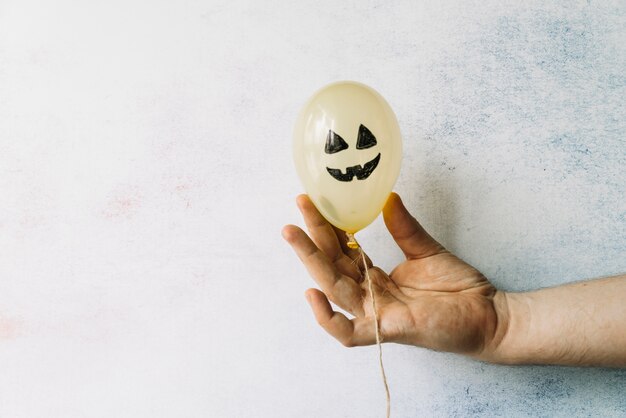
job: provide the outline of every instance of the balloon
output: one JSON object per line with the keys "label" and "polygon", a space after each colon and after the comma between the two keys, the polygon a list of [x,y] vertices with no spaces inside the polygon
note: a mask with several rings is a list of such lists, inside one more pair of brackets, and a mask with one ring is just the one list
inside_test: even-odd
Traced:
{"label": "balloon", "polygon": [[356,82],[344,81],[327,85],[313,95],[305,105],[296,122],[294,133],[293,156],[297,172],[308,195],[321,214],[332,224],[349,233],[354,234],[374,221],[383,208],[399,174],[402,156],[402,143],[400,130],[394,113],[383,97],[370,87]]}

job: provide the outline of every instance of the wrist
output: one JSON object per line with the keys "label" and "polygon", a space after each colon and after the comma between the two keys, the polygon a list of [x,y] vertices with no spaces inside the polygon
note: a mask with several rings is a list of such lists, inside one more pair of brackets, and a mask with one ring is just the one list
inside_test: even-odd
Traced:
{"label": "wrist", "polygon": [[485,346],[479,358],[487,362],[503,364],[518,364],[524,362],[523,353],[523,342],[514,340],[520,336],[527,335],[529,314],[530,314],[529,303],[527,299],[527,294],[522,293],[508,292],[498,290],[493,298],[493,304],[495,313],[496,323],[492,335],[488,336]]}

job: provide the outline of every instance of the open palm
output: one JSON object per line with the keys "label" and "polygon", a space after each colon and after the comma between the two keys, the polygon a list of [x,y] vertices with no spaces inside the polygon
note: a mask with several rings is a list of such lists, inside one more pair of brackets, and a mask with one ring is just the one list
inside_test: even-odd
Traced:
{"label": "open palm", "polygon": [[[392,193],[383,210],[385,223],[392,236],[407,258],[388,275],[367,260],[368,268],[377,304],[382,341],[415,345],[443,351],[459,352],[482,358],[483,352],[492,349],[498,318],[494,305],[494,298],[498,292],[480,272],[452,254],[432,238],[407,211],[397,194]],[[325,330],[346,346],[361,346],[375,343],[374,319],[369,292],[359,251],[348,247],[345,233],[333,227],[320,214],[306,195],[300,195],[297,200],[311,237],[297,227],[290,224],[283,229],[283,235],[293,248],[322,290],[308,289],[306,295],[318,322]],[[343,313],[333,311],[329,300],[355,317],[349,320]]]}

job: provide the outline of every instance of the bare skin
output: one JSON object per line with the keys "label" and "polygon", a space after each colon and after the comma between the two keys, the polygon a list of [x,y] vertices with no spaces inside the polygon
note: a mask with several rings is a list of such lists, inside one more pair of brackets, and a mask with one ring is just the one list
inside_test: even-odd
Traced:
{"label": "bare skin", "polygon": [[[464,354],[481,360],[502,363],[536,363],[584,365],[626,366],[626,276],[596,281],[527,293],[509,293],[496,289],[479,271],[452,254],[430,236],[408,212],[397,194],[392,193],[383,211],[384,221],[391,235],[407,258],[388,275],[367,260],[378,308],[380,331],[384,342],[393,342]],[[333,227],[320,214],[305,194],[296,199],[311,237],[296,226],[288,225],[283,228],[283,236],[292,247],[321,289],[308,289],[305,294],[317,321],[327,332],[348,347],[375,344],[375,338],[370,297],[364,277],[358,250],[347,248],[345,233]],[[584,341],[595,339],[596,343],[586,342],[584,347],[577,347],[581,340],[578,331],[590,333]],[[351,319],[333,310],[330,301],[352,315]],[[594,325],[599,320],[603,325],[601,333]],[[588,307],[593,307],[581,314],[580,306]],[[581,319],[590,325],[581,327]]]}

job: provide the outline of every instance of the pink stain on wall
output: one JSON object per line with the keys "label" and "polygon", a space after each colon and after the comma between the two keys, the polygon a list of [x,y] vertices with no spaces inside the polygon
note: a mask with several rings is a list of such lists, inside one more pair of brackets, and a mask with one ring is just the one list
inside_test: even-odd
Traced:
{"label": "pink stain on wall", "polygon": [[0,317],[0,339],[9,339],[16,338],[20,333],[20,329],[22,328],[22,324],[20,320],[11,319]]}
{"label": "pink stain on wall", "polygon": [[182,191],[190,189],[190,184],[186,183],[180,183],[175,186],[175,190],[178,192],[182,192]]}
{"label": "pink stain on wall", "polygon": [[190,184],[186,183],[180,183],[175,186],[175,192],[178,197],[182,199],[185,203],[186,208],[190,208],[191,204],[188,191],[190,190],[191,186]]}
{"label": "pink stain on wall", "polygon": [[117,193],[109,199],[103,212],[103,216],[108,219],[123,218],[129,219],[133,217],[141,205],[141,194],[135,190],[121,193]]}
{"label": "pink stain on wall", "polygon": [[194,179],[183,176],[178,176],[172,181],[168,187],[171,187],[171,194],[181,200],[187,209],[191,208],[192,204],[192,201],[197,194],[197,189],[201,185],[199,181]]}

